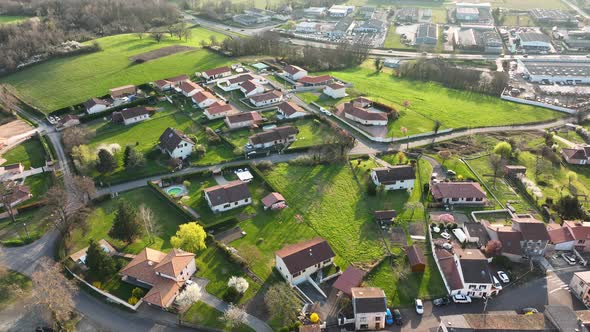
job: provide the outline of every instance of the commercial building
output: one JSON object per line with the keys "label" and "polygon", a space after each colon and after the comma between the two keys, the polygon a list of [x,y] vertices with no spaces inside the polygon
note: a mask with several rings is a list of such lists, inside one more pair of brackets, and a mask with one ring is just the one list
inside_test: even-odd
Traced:
{"label": "commercial building", "polygon": [[378,33],[384,30],[385,26],[386,26],[385,22],[375,19],[370,19],[365,21],[361,24],[353,28],[354,33]]}
{"label": "commercial building", "polygon": [[491,14],[491,3],[466,3],[458,2],[454,10],[455,20],[460,23],[472,23],[489,24],[493,24],[493,18]]}
{"label": "commercial building", "polygon": [[301,33],[317,33],[322,31],[322,24],[315,22],[301,22],[296,25],[295,30],[296,32]]}
{"label": "commercial building", "polygon": [[560,36],[565,44],[566,44],[568,48],[581,51],[590,50],[590,26],[587,26],[582,29],[578,30],[572,30],[566,31]]}
{"label": "commercial building", "polygon": [[520,33],[517,33],[517,43],[524,51],[532,53],[546,53],[552,50],[552,46],[551,39],[546,35],[542,33],[538,32],[524,32]]}
{"label": "commercial building", "polygon": [[303,10],[304,16],[309,16],[318,17],[326,14],[326,7],[308,7],[310,8],[306,8]]}
{"label": "commercial building", "polygon": [[532,82],[538,82],[545,81],[553,83],[556,82],[562,82],[572,84],[586,84],[590,83],[590,59],[576,59],[558,58],[544,59],[518,59],[518,66],[522,70],[524,78]]}
{"label": "commercial building", "polygon": [[436,45],[438,40],[438,26],[435,24],[425,23],[421,23],[418,27],[416,32],[415,45]]}
{"label": "commercial building", "polygon": [[568,25],[577,23],[576,18],[568,13],[561,10],[555,9],[532,9],[529,13],[531,17],[537,24],[546,25]]}
{"label": "commercial building", "polygon": [[271,21],[272,17],[270,16],[258,14],[237,14],[239,15],[234,15],[232,18],[234,22],[247,26],[252,25],[259,24]]}
{"label": "commercial building", "polygon": [[354,6],[338,5],[333,5],[328,11],[329,16],[334,17],[343,17],[347,16],[353,12],[355,8]]}
{"label": "commercial building", "polygon": [[418,22],[419,16],[419,9],[414,7],[403,7],[405,8],[400,8],[395,11],[395,21],[398,22],[402,22],[409,23]]}

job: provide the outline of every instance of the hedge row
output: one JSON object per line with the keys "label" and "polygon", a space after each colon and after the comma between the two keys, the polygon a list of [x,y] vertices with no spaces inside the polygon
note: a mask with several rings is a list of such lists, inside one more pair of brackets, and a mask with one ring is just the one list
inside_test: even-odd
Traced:
{"label": "hedge row", "polygon": [[53,146],[51,146],[46,137],[46,136],[38,134],[38,136],[45,153],[46,160],[52,161],[55,160],[55,154],[53,150]]}

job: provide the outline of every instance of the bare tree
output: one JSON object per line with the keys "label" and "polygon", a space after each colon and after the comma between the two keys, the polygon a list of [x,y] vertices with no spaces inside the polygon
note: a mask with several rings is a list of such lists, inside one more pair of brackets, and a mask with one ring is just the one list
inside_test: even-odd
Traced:
{"label": "bare tree", "polygon": [[87,144],[89,140],[92,135],[88,129],[81,127],[74,126],[66,129],[62,133],[62,140],[65,150],[69,152],[76,146]]}
{"label": "bare tree", "polygon": [[36,271],[32,274],[33,294],[34,304],[42,307],[48,310],[51,315],[52,320],[56,322],[58,326],[70,320],[74,313],[75,304],[73,298],[78,289],[75,283],[71,280],[64,277],[61,265],[46,257],[42,258]]}
{"label": "bare tree", "polygon": [[94,181],[90,177],[82,176],[74,176],[72,179],[72,193],[80,203],[84,205],[88,203],[96,193],[96,189]]}
{"label": "bare tree", "polygon": [[150,33],[150,37],[156,41],[158,43],[159,43],[163,40],[164,36],[164,32],[160,31],[153,31]]}
{"label": "bare tree", "polygon": [[138,212],[139,216],[140,219],[144,226],[146,234],[147,234],[149,239],[149,243],[153,243],[153,234],[155,230],[155,223],[156,217],[152,210],[144,204],[142,204],[139,208]]}
{"label": "bare tree", "polygon": [[442,165],[444,166],[445,162],[451,158],[452,156],[452,152],[449,150],[442,150],[438,152],[438,156],[440,157],[442,161]]}
{"label": "bare tree", "polygon": [[13,197],[15,182],[5,181],[7,182],[0,182],[0,203],[4,208],[8,214],[11,219],[11,222],[14,223],[16,222],[15,213],[16,211],[12,205],[13,201]]}
{"label": "bare tree", "polygon": [[496,187],[496,182],[499,175],[503,169],[503,167],[505,163],[504,159],[499,155],[495,154],[491,154],[489,157],[489,163],[492,169],[494,179],[493,184],[494,190]]}
{"label": "bare tree", "polygon": [[49,189],[46,194],[47,199],[46,206],[47,214],[54,226],[61,234],[65,234],[70,230],[73,225],[79,225],[84,223],[91,211],[91,210],[84,206],[74,208],[69,201],[67,192],[63,185],[56,185]]}

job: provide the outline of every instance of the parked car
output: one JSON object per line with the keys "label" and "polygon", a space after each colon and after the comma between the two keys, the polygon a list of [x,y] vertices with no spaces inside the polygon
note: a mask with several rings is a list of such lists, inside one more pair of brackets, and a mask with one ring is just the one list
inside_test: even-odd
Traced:
{"label": "parked car", "polygon": [[432,229],[433,232],[438,233],[441,231],[439,227],[437,226],[433,226]]}
{"label": "parked car", "polygon": [[570,265],[576,265],[576,261],[575,257],[573,257],[564,253],[563,252],[560,256]]}
{"label": "parked car", "polygon": [[504,272],[502,271],[498,271],[497,274],[501,281],[506,284],[510,282],[508,275]]}
{"label": "parked car", "polygon": [[500,283],[496,277],[494,275],[493,278],[493,284],[496,289],[501,290],[502,290],[502,287]]}
{"label": "parked car", "polygon": [[445,239],[449,240],[451,238],[450,234],[445,231],[441,233],[440,232],[441,237],[443,237]]}
{"label": "parked car", "polygon": [[436,306],[440,306],[448,304],[451,302],[448,296],[446,296],[444,297],[435,299],[434,301],[433,299],[433,304]]}
{"label": "parked car", "polygon": [[387,308],[386,313],[385,321],[387,325],[392,325],[394,322],[394,320],[391,312],[389,308]]}
{"label": "parked car", "polygon": [[422,315],[424,313],[424,309],[422,300],[420,299],[415,299],[415,309],[417,314]]}
{"label": "parked car", "polygon": [[403,323],[403,318],[399,309],[394,309],[393,311],[393,315],[395,322],[396,325],[402,325]]}
{"label": "parked car", "polygon": [[451,170],[447,170],[446,174],[448,175],[446,176],[455,176],[457,175],[455,171]]}
{"label": "parked car", "polygon": [[522,308],[520,311],[521,314],[529,314],[538,313],[538,310],[535,308],[529,307],[525,307],[527,308]]}
{"label": "parked car", "polygon": [[470,303],[472,302],[471,297],[465,295],[459,294],[454,294],[452,298],[454,303]]}
{"label": "parked car", "polygon": [[444,243],[442,246],[443,248],[448,250],[452,250],[453,247],[452,246],[450,243]]}

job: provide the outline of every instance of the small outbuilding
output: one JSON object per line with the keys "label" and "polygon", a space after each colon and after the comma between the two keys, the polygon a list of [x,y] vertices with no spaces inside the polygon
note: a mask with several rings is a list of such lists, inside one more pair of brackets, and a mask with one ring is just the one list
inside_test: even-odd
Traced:
{"label": "small outbuilding", "polygon": [[422,251],[419,247],[415,245],[411,245],[406,249],[406,253],[408,257],[412,273],[413,272],[424,272],[426,265],[426,259]]}
{"label": "small outbuilding", "polygon": [[261,199],[262,202],[265,210],[272,209],[270,210],[281,209],[287,207],[284,197],[279,193],[277,192],[273,192]]}
{"label": "small outbuilding", "polygon": [[349,266],[338,278],[333,285],[334,288],[342,292],[348,296],[352,297],[351,289],[355,287],[359,287],[361,284],[366,274],[366,272],[357,268],[353,266]]}

